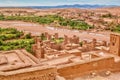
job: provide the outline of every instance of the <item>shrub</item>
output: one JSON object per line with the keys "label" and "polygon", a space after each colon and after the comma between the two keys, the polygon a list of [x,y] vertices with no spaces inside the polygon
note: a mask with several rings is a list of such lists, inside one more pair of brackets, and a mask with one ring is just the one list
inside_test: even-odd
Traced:
{"label": "shrub", "polygon": [[0,20],[4,20],[5,18],[3,14],[0,15]]}
{"label": "shrub", "polygon": [[46,40],[46,36],[42,33],[40,36],[41,40]]}
{"label": "shrub", "polygon": [[31,33],[29,33],[25,35],[25,39],[31,39]]}
{"label": "shrub", "polygon": [[0,41],[0,45],[3,45],[3,41],[1,39]]}
{"label": "shrub", "polygon": [[120,32],[120,24],[118,24],[114,29],[113,27],[113,31],[116,32]]}

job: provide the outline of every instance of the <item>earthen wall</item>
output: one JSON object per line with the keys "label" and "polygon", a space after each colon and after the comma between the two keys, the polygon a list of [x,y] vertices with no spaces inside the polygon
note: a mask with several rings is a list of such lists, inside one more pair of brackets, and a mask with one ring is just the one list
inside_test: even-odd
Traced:
{"label": "earthen wall", "polygon": [[57,68],[47,68],[49,69],[38,70],[30,72],[26,72],[12,75],[0,75],[0,80],[54,80],[56,75],[57,70],[55,69]]}
{"label": "earthen wall", "polygon": [[112,58],[106,58],[98,60],[93,61],[91,62],[83,63],[79,63],[67,66],[61,67],[58,69],[58,73],[60,73],[60,75],[66,77],[66,78],[71,76],[76,77],[87,73],[88,74],[90,72],[94,72],[95,70],[95,72],[108,70],[113,68],[114,64],[114,58],[110,57]]}

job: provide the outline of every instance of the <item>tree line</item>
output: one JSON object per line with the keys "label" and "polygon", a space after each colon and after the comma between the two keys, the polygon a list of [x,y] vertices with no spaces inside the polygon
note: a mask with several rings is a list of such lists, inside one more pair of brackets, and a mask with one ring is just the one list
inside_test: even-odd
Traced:
{"label": "tree line", "polygon": [[29,22],[33,22],[41,24],[48,24],[48,25],[52,23],[56,24],[54,26],[57,24],[60,25],[56,27],[63,26],[67,26],[71,29],[85,30],[93,28],[93,26],[88,25],[86,22],[78,20],[67,19],[57,15],[53,15],[39,16],[22,16],[18,15],[12,16],[5,16],[1,14],[0,16],[0,20],[17,20]]}

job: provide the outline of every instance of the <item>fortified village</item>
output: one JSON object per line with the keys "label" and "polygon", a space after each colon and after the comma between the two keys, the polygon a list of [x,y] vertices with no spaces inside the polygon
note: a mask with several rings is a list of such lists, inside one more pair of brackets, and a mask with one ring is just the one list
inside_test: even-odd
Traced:
{"label": "fortified village", "polygon": [[[120,69],[120,35],[116,33],[112,33],[110,36],[110,42],[102,41],[97,41],[97,39],[92,39],[94,40],[90,41],[85,40],[81,41],[80,38],[75,35],[73,37],[69,37],[66,35],[64,35],[64,38],[59,37],[59,35],[58,33],[52,34],[45,32],[46,33],[42,33],[42,38],[44,38],[44,39],[34,36],[35,44],[32,45],[32,49],[35,55],[36,56],[34,56],[23,49],[19,50],[5,51],[1,51],[0,54],[0,80],[69,80],[69,78],[74,77],[72,78],[83,75],[88,74],[94,75],[100,72],[104,73],[104,75],[109,75],[113,72],[119,71]],[[56,79],[56,77],[57,77],[61,78],[61,79]],[[64,79],[62,79],[63,78],[64,76]]]}
{"label": "fortified village", "polygon": [[[111,78],[107,79],[92,79],[93,80],[120,80],[120,38],[120,7],[113,7],[109,8],[105,7],[107,8],[87,9],[70,8],[62,9],[47,9],[25,8],[0,8],[0,80],[81,80],[76,78],[86,75],[90,75],[90,77],[94,77],[101,73],[105,78],[113,74],[116,79]],[[33,37],[30,39],[24,38],[24,34],[29,34],[28,36]],[[8,31],[4,31],[5,28],[10,28],[14,32]],[[20,46],[17,46],[15,40],[18,40],[17,44],[20,44]],[[119,75],[114,74],[117,72],[119,72]],[[8,39],[4,40],[7,35]],[[16,44],[13,46],[12,42]],[[27,47],[30,52],[26,50]],[[104,35],[102,39],[101,35]],[[18,30],[19,31],[15,31],[15,29]],[[93,33],[94,35],[90,35]],[[82,80],[86,80],[86,79],[82,79]],[[91,79],[87,79],[87,80],[91,80]],[[2,50],[1,48],[2,45]]]}

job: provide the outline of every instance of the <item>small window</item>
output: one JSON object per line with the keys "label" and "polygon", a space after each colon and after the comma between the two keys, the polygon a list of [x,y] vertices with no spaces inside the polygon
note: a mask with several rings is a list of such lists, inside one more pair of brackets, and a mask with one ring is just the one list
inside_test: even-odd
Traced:
{"label": "small window", "polygon": [[112,43],[113,46],[115,46],[115,43]]}

